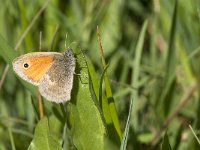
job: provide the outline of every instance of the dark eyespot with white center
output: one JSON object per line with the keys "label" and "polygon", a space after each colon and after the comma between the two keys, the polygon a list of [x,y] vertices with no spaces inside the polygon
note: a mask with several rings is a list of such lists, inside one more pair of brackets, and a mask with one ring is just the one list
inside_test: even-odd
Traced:
{"label": "dark eyespot with white center", "polygon": [[28,63],[24,63],[23,66],[25,69],[29,68],[29,64]]}

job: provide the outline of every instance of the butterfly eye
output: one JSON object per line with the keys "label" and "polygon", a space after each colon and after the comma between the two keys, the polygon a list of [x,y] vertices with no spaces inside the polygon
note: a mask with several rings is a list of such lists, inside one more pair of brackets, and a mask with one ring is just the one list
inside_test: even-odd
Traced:
{"label": "butterfly eye", "polygon": [[28,63],[24,63],[23,67],[24,65],[24,68],[28,68],[29,66],[29,64]]}

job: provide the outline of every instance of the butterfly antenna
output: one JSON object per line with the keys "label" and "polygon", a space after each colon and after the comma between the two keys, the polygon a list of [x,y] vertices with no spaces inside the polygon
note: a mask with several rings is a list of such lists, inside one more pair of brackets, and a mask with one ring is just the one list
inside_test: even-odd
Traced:
{"label": "butterfly antenna", "polygon": [[42,45],[42,31],[40,31],[39,40],[39,51],[41,51]]}
{"label": "butterfly antenna", "polygon": [[65,45],[65,50],[67,47],[67,43],[68,33],[66,33],[66,38],[65,43],[64,47]]}
{"label": "butterfly antenna", "polygon": [[51,51],[53,49],[53,45],[55,41],[59,28],[59,25],[57,25],[55,30],[53,34],[53,38],[51,39],[51,43],[49,48],[48,51]]}

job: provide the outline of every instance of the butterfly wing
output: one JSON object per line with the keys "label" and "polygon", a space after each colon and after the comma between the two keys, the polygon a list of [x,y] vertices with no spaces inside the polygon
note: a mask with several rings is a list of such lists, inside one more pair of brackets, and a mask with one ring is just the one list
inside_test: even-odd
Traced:
{"label": "butterfly wing", "polygon": [[75,59],[73,55],[72,51],[69,50],[64,53],[59,55],[56,55],[54,61],[54,62],[42,79],[40,80],[39,85],[39,90],[42,96],[51,101],[58,103],[64,102],[71,99],[71,92],[73,84],[73,79],[75,68]]}
{"label": "butterfly wing", "polygon": [[38,85],[40,80],[51,66],[54,60],[54,55],[60,53],[48,52],[37,52],[33,53],[29,53],[21,56],[12,61],[14,72],[15,70],[16,74],[26,81],[35,85]]}

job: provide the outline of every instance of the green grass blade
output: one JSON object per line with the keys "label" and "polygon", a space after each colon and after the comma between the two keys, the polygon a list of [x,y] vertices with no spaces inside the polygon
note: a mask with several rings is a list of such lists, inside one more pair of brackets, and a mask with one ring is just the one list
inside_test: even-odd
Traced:
{"label": "green grass blade", "polygon": [[12,149],[12,150],[16,150],[16,149],[15,145],[14,140],[11,129],[9,127],[8,129],[10,138]]}
{"label": "green grass blade", "polygon": [[[100,96],[99,91],[100,84],[95,71],[94,67],[89,59],[87,59],[88,69],[90,74],[88,75],[90,75],[90,79],[92,84],[91,84],[90,88],[94,88],[91,90],[89,91],[91,91],[91,95],[93,96],[94,101],[98,101],[99,108],[101,109],[100,106],[98,98],[98,96],[99,94]],[[102,107],[103,105],[102,111],[103,115],[102,113],[102,118],[105,119],[105,123],[108,124],[112,124],[112,119],[110,113],[109,108],[106,97],[104,93],[102,93]]]}
{"label": "green grass blade", "polygon": [[[119,122],[118,114],[117,113],[115,104],[111,88],[108,77],[106,70],[105,72],[104,79],[105,87],[106,99],[103,99],[102,104],[103,113],[106,112],[110,112],[110,116],[107,118],[110,118],[112,119],[111,123],[106,122],[109,127],[110,125],[110,129],[109,129],[113,134],[111,135],[109,135],[113,137],[114,144],[115,143],[120,146],[122,138],[122,134]],[[104,56],[103,49],[101,43],[101,38],[99,30],[97,25],[97,32],[100,50],[101,57],[102,61],[102,65],[105,70],[106,67],[106,62]]]}
{"label": "green grass blade", "polygon": [[[112,92],[109,81],[108,77],[107,72],[105,72],[104,79],[105,84],[106,98],[102,100],[102,109],[104,109],[103,112],[110,112],[110,116],[112,120],[111,124],[113,124],[113,128],[112,126],[110,129],[113,134],[114,135],[111,135],[116,143],[120,145],[122,138],[122,134],[119,122],[118,114],[117,113],[115,104]],[[104,68],[106,67],[105,65]]]}
{"label": "green grass blade", "polygon": [[178,5],[177,0],[176,1],[173,14],[172,22],[170,32],[170,37],[168,47],[167,60],[166,65],[167,63],[166,74],[167,72],[166,77],[167,80],[166,81],[167,83],[170,79],[175,73],[176,60],[175,57],[176,59],[175,43],[175,39],[176,27],[177,13],[177,9]]}
{"label": "green grass blade", "polygon": [[161,96],[161,102],[163,102],[163,106],[165,106],[161,108],[163,109],[164,107],[164,115],[166,116],[168,113],[170,109],[169,109],[171,105],[171,102],[175,85],[176,61],[176,57],[175,40],[176,25],[177,15],[177,10],[178,4],[177,0],[176,0],[173,15],[172,22],[171,26],[170,37],[169,41],[167,54],[166,67],[165,84],[165,86]]}
{"label": "green grass blade", "polygon": [[104,76],[106,72],[109,65],[105,65],[107,66],[105,67],[101,76],[99,88],[99,101],[101,109],[102,109],[102,98],[103,96],[102,94],[103,90],[102,92],[103,87],[101,86],[103,86],[103,82]]}
{"label": "green grass blade", "polygon": [[119,134],[116,129],[112,116],[112,112],[110,112],[109,99],[104,95],[103,94],[102,88],[105,75],[107,71],[107,69],[109,65],[106,65],[103,72],[101,76],[99,90],[99,100],[100,106],[103,111],[104,117],[106,118],[105,121],[107,125],[107,130],[109,137],[109,139],[115,143],[117,145],[118,145],[122,142],[120,142],[121,140],[121,136],[120,138]]}
{"label": "green grass blade", "polygon": [[172,150],[171,146],[169,142],[169,137],[168,139],[167,131],[164,136],[164,138],[161,146],[161,150]]}
{"label": "green grass blade", "polygon": [[190,129],[194,136],[199,145],[200,145],[200,140],[197,135],[193,129],[191,125],[189,125]]}
{"label": "green grass blade", "polygon": [[133,104],[133,99],[131,99],[129,108],[129,112],[127,120],[125,129],[123,137],[122,142],[120,149],[121,150],[126,150],[126,148],[128,140],[129,131],[130,125],[130,121],[132,112]]}
{"label": "green grass blade", "polygon": [[[132,66],[132,70],[134,71],[132,75],[132,81],[131,85],[136,88],[140,88],[137,86],[139,86],[139,82],[140,68],[141,59],[143,46],[144,45],[144,41],[146,30],[148,23],[147,19],[143,24],[138,40],[135,51],[135,55],[134,62]],[[131,95],[131,98],[134,99],[135,102],[133,112],[132,112],[135,119],[133,119],[134,125],[136,127],[140,126],[138,124],[138,123],[137,119],[136,114],[138,110],[137,109],[139,108],[138,95],[138,91],[136,90],[134,90]]]}
{"label": "green grass blade", "polygon": [[[26,8],[25,4],[26,5],[23,0],[17,0],[18,4],[19,10],[21,13],[19,13],[20,15],[20,19],[22,26],[22,30],[24,31],[29,25],[28,21],[26,17],[25,6]],[[26,46],[28,52],[30,52],[29,48],[30,49],[32,46],[33,48],[32,36],[29,34],[31,33],[27,34],[25,38],[24,39],[24,43]]]}

